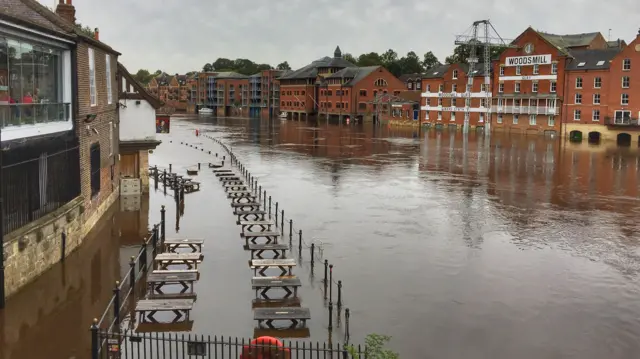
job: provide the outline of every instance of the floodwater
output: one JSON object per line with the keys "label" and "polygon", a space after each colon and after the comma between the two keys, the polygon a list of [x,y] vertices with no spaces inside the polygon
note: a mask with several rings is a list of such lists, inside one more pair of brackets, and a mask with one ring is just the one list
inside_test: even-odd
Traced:
{"label": "floodwater", "polygon": [[[309,243],[313,242],[334,267],[334,279],[343,281],[345,306],[351,310],[351,342],[360,343],[369,332],[393,336],[390,346],[405,358],[537,358],[640,358],[640,309],[638,232],[640,209],[638,182],[640,155],[637,148],[618,148],[614,145],[565,144],[557,140],[494,134],[490,137],[444,132],[419,133],[413,130],[287,122],[203,117],[172,119],[171,134],[158,136],[163,142],[150,157],[150,163],[182,174],[196,162],[210,162],[209,150],[222,154],[220,147],[206,137],[194,137],[196,127],[228,144],[295,226]],[[122,213],[115,209],[92,234],[93,239],[8,302],[7,310],[0,314],[0,359],[58,358],[85,358],[89,347],[89,325],[108,303],[114,282],[126,272],[128,257],[137,251],[136,246],[150,225],[158,222],[160,205],[167,207],[167,237],[204,237],[204,260],[199,267],[201,276],[195,287],[198,297],[194,311],[194,334],[253,337],[251,273],[230,205],[212,172],[205,168],[194,178],[202,183],[202,191],[186,195],[183,217],[178,217],[173,197],[153,188],[139,211]],[[316,262],[312,273],[307,247],[295,272],[302,280],[302,305],[311,308],[310,339],[343,341],[345,323],[328,333],[328,315],[322,291],[323,265]],[[186,141],[198,149],[179,144]]]}

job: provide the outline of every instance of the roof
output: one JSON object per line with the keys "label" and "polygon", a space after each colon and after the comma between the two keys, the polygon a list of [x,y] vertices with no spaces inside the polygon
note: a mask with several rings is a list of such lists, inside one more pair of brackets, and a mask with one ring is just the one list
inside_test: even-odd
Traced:
{"label": "roof", "polygon": [[543,32],[538,31],[538,33],[544,37],[548,41],[559,47],[566,49],[577,47],[581,47],[590,45],[593,40],[601,33],[597,32],[586,33],[572,34],[566,34],[562,35],[554,34]]}
{"label": "roof", "polygon": [[402,74],[399,78],[400,81],[406,82],[410,80],[419,79],[423,78],[423,74],[417,73],[413,73],[411,74]]}
{"label": "roof", "polygon": [[249,77],[250,76],[245,75],[235,72],[230,71],[228,72],[218,72],[215,76],[216,79],[245,79]]}
{"label": "roof", "polygon": [[443,64],[445,65],[440,65],[433,68],[427,71],[422,77],[423,79],[436,78],[442,78],[451,65],[447,64]]}
{"label": "roof", "polygon": [[280,77],[280,79],[300,79],[313,78],[317,77],[319,68],[340,68],[355,67],[357,66],[341,57],[331,57],[325,56],[303,67]]}
{"label": "roof", "polygon": [[[472,75],[473,77],[478,76],[484,76],[484,63],[476,63],[474,67],[474,71]],[[468,74],[469,70],[469,65],[464,63],[460,63],[462,64],[457,64],[461,67],[465,74]],[[490,70],[491,72],[491,68],[490,66]]]}
{"label": "roof", "polygon": [[351,79],[347,82],[342,84],[342,86],[352,86],[356,84],[362,80],[367,76],[382,66],[368,66],[366,67],[348,67],[341,70],[331,75],[326,77],[326,79],[342,79],[346,78]]}
{"label": "roof", "polygon": [[627,44],[624,40],[620,39],[616,39],[618,40],[608,41],[607,40],[607,44],[609,48],[614,48],[623,47],[627,46]]}
{"label": "roof", "polygon": [[567,64],[566,69],[568,71],[576,71],[591,70],[608,69],[610,66],[610,61],[623,49],[619,48],[610,48],[612,49],[582,50],[572,50],[571,55],[575,58]]}
{"label": "roof", "polygon": [[[120,62],[117,63],[118,71],[126,80],[127,84],[130,84],[137,92],[141,96],[155,109],[162,107],[165,104],[159,100],[159,99],[148,92],[128,71]],[[126,92],[120,92],[120,98],[126,98]]]}

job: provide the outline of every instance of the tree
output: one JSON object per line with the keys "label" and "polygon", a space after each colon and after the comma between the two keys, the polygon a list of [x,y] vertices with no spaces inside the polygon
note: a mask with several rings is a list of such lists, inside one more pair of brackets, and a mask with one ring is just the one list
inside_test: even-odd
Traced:
{"label": "tree", "polygon": [[358,66],[376,66],[383,65],[383,62],[379,54],[375,52],[371,52],[369,53],[360,55],[358,58],[357,63]]}
{"label": "tree", "polygon": [[345,53],[344,55],[343,53],[343,59],[347,61],[348,61],[353,64],[357,64],[358,61],[357,60],[353,55],[349,53]]}
{"label": "tree", "polygon": [[[459,45],[454,48],[453,54],[447,57],[445,61],[447,64],[462,63],[467,64],[471,53],[471,46],[473,40],[469,40],[468,44]],[[476,54],[480,63],[484,61],[483,50],[483,44],[478,41],[476,49]],[[504,47],[491,47],[491,59],[493,59],[501,54],[506,48]]]}
{"label": "tree", "polygon": [[347,347],[347,351],[348,351],[352,358],[361,359],[398,359],[399,355],[394,352],[384,348],[387,343],[391,340],[391,337],[382,335],[374,334],[369,334],[365,339],[365,348],[364,357],[361,357],[355,347],[351,346]]}
{"label": "tree", "polygon": [[88,26],[83,26],[82,24],[78,23],[76,25],[77,30],[84,35],[89,37],[94,38],[95,36],[95,30]]}
{"label": "tree", "polygon": [[212,64],[210,63],[208,63],[204,65],[202,69],[203,72],[213,72],[215,70]]}
{"label": "tree", "polygon": [[389,49],[384,53],[380,56],[381,59],[384,65],[384,66],[388,66],[398,61],[398,55],[393,49]]}
{"label": "tree", "polygon": [[139,69],[136,74],[133,75],[134,79],[141,84],[146,86],[148,84],[152,77],[152,75],[148,70],[144,69]]}
{"label": "tree", "polygon": [[425,70],[427,70],[439,65],[440,65],[438,58],[434,55],[432,51],[429,51],[423,55],[422,66]]}
{"label": "tree", "polygon": [[422,73],[424,70],[421,62],[418,56],[414,51],[409,51],[406,56],[400,59],[400,63],[401,73],[405,74],[414,73]]}
{"label": "tree", "polygon": [[276,66],[276,69],[279,70],[291,70],[291,68],[287,61],[284,61]]}

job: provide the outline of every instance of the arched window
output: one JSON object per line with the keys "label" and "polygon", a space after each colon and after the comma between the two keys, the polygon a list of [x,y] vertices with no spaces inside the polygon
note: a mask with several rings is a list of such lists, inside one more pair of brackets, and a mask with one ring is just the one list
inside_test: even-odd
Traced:
{"label": "arched window", "polygon": [[380,87],[388,86],[387,81],[381,78],[380,78],[376,80],[375,79],[374,85]]}

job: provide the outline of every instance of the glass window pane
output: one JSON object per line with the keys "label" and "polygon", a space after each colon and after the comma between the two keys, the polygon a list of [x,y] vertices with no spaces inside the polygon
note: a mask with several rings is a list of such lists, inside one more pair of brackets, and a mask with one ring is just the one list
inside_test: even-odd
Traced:
{"label": "glass window pane", "polygon": [[21,109],[19,105],[22,100],[22,82],[21,59],[21,53],[20,42],[13,40],[8,40],[8,56],[9,78],[9,92],[12,116],[9,125],[21,125]]}
{"label": "glass window pane", "polygon": [[0,123],[2,127],[7,126],[10,122],[11,111],[10,104],[9,87],[8,74],[9,76],[8,67],[8,54],[7,43],[6,39],[0,37]]}

